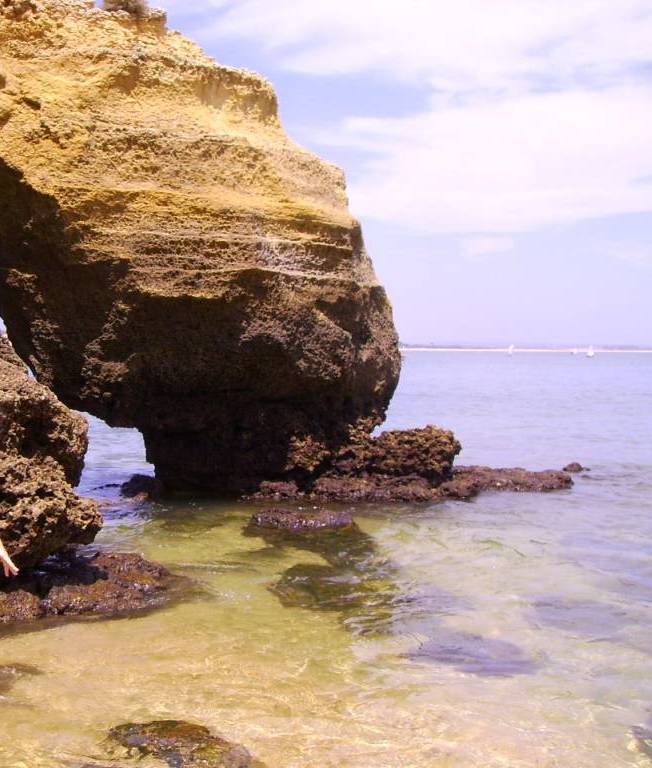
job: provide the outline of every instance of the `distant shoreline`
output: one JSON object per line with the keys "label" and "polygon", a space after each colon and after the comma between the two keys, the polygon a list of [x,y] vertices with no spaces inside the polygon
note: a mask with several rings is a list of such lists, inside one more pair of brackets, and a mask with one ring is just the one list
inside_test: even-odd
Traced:
{"label": "distant shoreline", "polygon": [[[471,353],[497,353],[508,354],[508,348],[502,347],[428,347],[422,346],[418,347],[406,346],[401,346],[399,350],[403,353],[416,352],[448,352]],[[568,348],[549,348],[525,347],[521,348],[515,347],[512,354],[525,353],[553,353],[572,354],[576,348],[578,356],[586,356],[587,348],[572,347]],[[594,347],[595,354],[652,354],[652,349],[604,348]]]}

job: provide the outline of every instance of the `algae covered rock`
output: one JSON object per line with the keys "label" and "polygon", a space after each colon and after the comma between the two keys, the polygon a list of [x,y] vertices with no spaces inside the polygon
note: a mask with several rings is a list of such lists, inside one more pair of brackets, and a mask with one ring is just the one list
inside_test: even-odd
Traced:
{"label": "algae covered rock", "polygon": [[88,553],[84,554],[68,551],[53,556],[33,570],[24,572],[0,589],[0,625],[24,624],[40,619],[67,621],[74,618],[95,617],[109,618],[128,615],[160,607],[179,596],[185,584],[183,579],[173,576],[161,565],[147,561],[138,555],[127,553]]}
{"label": "algae covered rock", "polygon": [[81,472],[87,444],[85,420],[65,407],[53,394],[28,376],[28,371],[12,350],[6,338],[0,337],[0,537],[19,568],[33,566],[69,544],[84,544],[92,542],[102,526],[102,519],[95,502],[77,496],[69,483],[77,481]]}
{"label": "algae covered rock", "polygon": [[335,511],[318,508],[292,510],[275,508],[262,510],[253,514],[248,530],[254,532],[259,529],[281,530],[294,532],[307,531],[334,530],[350,527],[354,525],[352,516],[350,512],[342,510]]}
{"label": "algae covered rock", "polygon": [[244,747],[233,744],[213,734],[203,726],[181,721],[169,720],[140,724],[128,724],[117,726],[110,731],[110,738],[120,745],[141,756],[152,756],[163,760],[172,768],[264,768],[262,763],[254,759]]}
{"label": "algae covered rock", "polygon": [[7,11],[0,17],[0,108],[0,301],[0,309],[18,353],[67,405],[95,414],[115,426],[135,426],[143,433],[149,458],[165,486],[239,490],[254,489],[260,481],[304,476],[316,470],[347,442],[352,429],[372,429],[382,418],[398,379],[400,360],[390,306],[365,250],[359,224],[349,214],[342,172],[291,142],[280,125],[275,94],[268,81],[252,73],[218,65],[190,41],[164,28],[161,13],[141,18],[102,11],[86,0],[41,0],[28,12],[19,12],[19,0],[4,0]]}

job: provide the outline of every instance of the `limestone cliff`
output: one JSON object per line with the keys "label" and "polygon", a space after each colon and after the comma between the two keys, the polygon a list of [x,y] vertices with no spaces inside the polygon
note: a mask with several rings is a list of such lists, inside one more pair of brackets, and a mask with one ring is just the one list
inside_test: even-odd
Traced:
{"label": "limestone cliff", "polygon": [[69,483],[79,480],[87,444],[87,426],[83,417],[70,411],[51,393],[28,376],[27,369],[14,353],[5,337],[0,337],[0,536],[18,566],[23,567],[35,565],[68,544],[90,543],[100,529],[102,522],[96,503],[76,496]]}
{"label": "limestone cliff", "polygon": [[139,427],[159,477],[170,486],[194,485],[237,490],[254,486],[258,480],[305,474],[325,464],[353,429],[379,423],[397,382],[400,362],[390,306],[375,276],[357,222],[349,215],[342,172],[289,141],[280,123],[274,91],[268,82],[252,73],[218,65],[185,37],[167,30],[161,12],[139,21],[123,13],[106,13],[84,0],[0,0],[0,310],[18,353],[67,405],[91,412],[115,425]]}

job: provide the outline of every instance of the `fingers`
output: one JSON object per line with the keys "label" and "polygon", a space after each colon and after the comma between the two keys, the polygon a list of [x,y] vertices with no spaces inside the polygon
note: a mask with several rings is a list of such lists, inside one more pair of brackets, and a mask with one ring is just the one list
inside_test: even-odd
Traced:
{"label": "fingers", "polygon": [[4,576],[7,578],[18,576],[19,570],[13,563],[10,559],[5,560],[3,557],[2,561]]}

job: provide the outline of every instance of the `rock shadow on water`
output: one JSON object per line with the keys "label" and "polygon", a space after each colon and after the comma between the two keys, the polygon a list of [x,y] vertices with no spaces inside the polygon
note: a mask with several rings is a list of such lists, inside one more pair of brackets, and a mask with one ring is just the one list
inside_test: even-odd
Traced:
{"label": "rock shadow on water", "polygon": [[541,662],[527,656],[521,648],[510,642],[468,633],[458,632],[442,629],[437,637],[426,642],[408,655],[409,659],[433,664],[451,666],[459,671],[484,677],[511,677],[536,673],[541,667]]}
{"label": "rock shadow on water", "polygon": [[388,558],[380,553],[373,537],[361,530],[348,511],[298,508],[287,510],[265,510],[255,514],[244,531],[245,535],[263,538],[267,546],[265,553],[272,547],[281,553],[287,547],[314,553],[324,559],[325,563],[299,563],[288,568],[277,581],[268,587],[284,607],[337,613],[346,629],[357,635],[374,635],[423,631],[425,625],[429,634],[440,616],[456,613],[462,606],[463,600],[433,586],[419,587],[401,577],[400,569]]}
{"label": "rock shadow on water", "polygon": [[533,601],[529,617],[536,626],[546,625],[576,636],[598,640],[617,640],[622,634],[624,627],[633,620],[627,610],[616,605],[594,600],[573,600],[559,595],[541,596]]}
{"label": "rock shadow on water", "polygon": [[380,555],[373,538],[361,530],[348,512],[341,511],[296,509],[298,510],[266,510],[253,516],[243,534],[262,538],[267,546],[281,551],[287,547],[318,554],[326,563],[299,563],[286,570],[276,582],[268,587],[285,607],[339,613],[345,626],[357,634],[377,633],[386,630],[391,622],[400,591],[396,581],[397,574],[395,566],[387,559]]}

